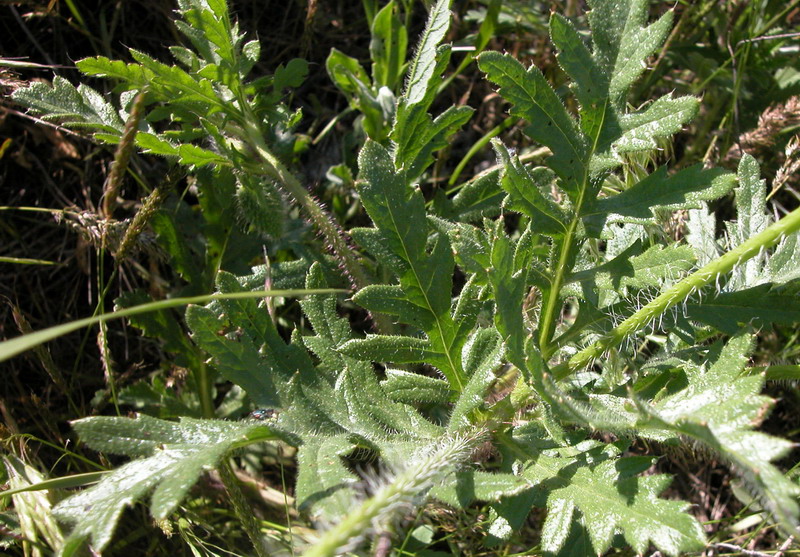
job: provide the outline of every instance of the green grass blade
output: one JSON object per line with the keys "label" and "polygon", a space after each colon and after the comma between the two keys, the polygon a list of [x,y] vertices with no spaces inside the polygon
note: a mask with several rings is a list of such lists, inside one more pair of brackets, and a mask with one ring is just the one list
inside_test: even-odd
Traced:
{"label": "green grass blade", "polygon": [[203,304],[216,300],[267,297],[290,297],[320,294],[347,293],[347,290],[335,289],[307,290],[296,289],[290,290],[269,290],[223,294],[215,294],[199,296],[167,299],[107,313],[78,320],[0,342],[0,360],[1,362],[41,344],[82,328],[111,320],[149,312],[192,304]]}
{"label": "green grass blade", "polygon": [[73,475],[57,478],[47,480],[20,488],[4,491],[2,496],[10,496],[15,494],[24,492],[74,488],[96,483],[110,472],[100,471]]}

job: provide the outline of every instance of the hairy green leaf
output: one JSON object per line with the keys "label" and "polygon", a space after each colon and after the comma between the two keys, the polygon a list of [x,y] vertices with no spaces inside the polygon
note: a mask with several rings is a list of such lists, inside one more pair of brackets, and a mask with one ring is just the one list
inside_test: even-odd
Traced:
{"label": "hairy green leaf", "polygon": [[502,473],[490,473],[479,470],[464,469],[457,472],[450,483],[436,487],[430,491],[431,496],[455,508],[465,509],[476,500],[492,502],[497,501],[504,497],[512,496],[530,487],[530,483],[523,477]]}
{"label": "hairy green leaf", "polygon": [[451,0],[438,0],[431,10],[416,53],[410,65],[408,73],[408,80],[402,104],[413,105],[422,102],[428,93],[430,81],[436,75],[437,59],[437,47],[445,36],[450,24],[450,16],[449,9]]}
{"label": "hairy green leaf", "polygon": [[499,93],[503,98],[512,103],[511,115],[527,120],[530,125],[526,129],[526,133],[535,140],[549,147],[553,154],[548,161],[550,166],[563,181],[562,186],[568,194],[573,203],[577,203],[580,193],[578,183],[588,176],[588,157],[589,151],[584,137],[573,118],[568,112],[556,94],[536,67],[532,66],[527,70],[511,55],[494,52],[485,52],[480,55],[478,59],[480,69],[487,74],[488,79],[499,86]]}
{"label": "hairy green leaf", "polygon": [[99,93],[85,85],[74,86],[64,78],[55,76],[52,86],[42,82],[35,82],[26,87],[17,89],[12,96],[14,100],[29,107],[45,119],[59,121],[67,126],[79,128],[83,127],[100,131],[115,137],[122,134],[124,123],[114,108],[101,97]]}
{"label": "hairy green leaf", "polygon": [[793,446],[791,442],[752,431],[753,426],[759,423],[773,403],[771,399],[758,394],[763,386],[763,376],[743,374],[754,341],[749,334],[738,334],[723,347],[707,371],[692,371],[691,367],[686,368],[690,386],[656,403],[651,416],[656,424],[671,426],[676,432],[693,438],[703,443],[734,465],[745,484],[788,532],[793,532],[798,526],[798,505],[796,499],[800,494],[800,487],[788,480],[771,462],[785,456]]}
{"label": "hairy green leaf", "polygon": [[655,149],[657,145],[655,139],[670,136],[679,131],[683,125],[693,119],[697,112],[699,104],[699,100],[693,97],[672,98],[671,95],[665,95],[641,111],[620,116],[620,125],[623,131],[622,136],[613,143],[612,149],[617,153],[624,153]]}
{"label": "hairy green leaf", "polygon": [[491,266],[488,270],[489,282],[493,290],[496,307],[495,324],[505,344],[509,361],[518,366],[523,372],[527,372],[525,348],[526,338],[529,334],[526,330],[521,309],[526,291],[527,276],[525,270],[517,268],[513,261],[514,255],[511,243],[500,228],[503,223],[499,223],[498,227],[492,231],[492,241]]}
{"label": "hairy green leaf", "polygon": [[[754,235],[760,233],[771,223],[766,211],[766,185],[765,180],[760,179],[760,171],[758,163],[751,155],[745,154],[740,161],[737,174],[739,180],[739,184],[735,191],[737,215],[735,223],[728,223],[727,227],[731,238],[731,247],[738,246]],[[766,253],[761,253],[735,269],[728,288],[736,289],[748,286],[754,286],[760,282],[762,271],[766,258]]]}
{"label": "hairy green leaf", "polygon": [[95,449],[121,454],[144,457],[122,466],[106,476],[95,486],[66,499],[53,508],[58,519],[75,524],[69,539],[76,540],[90,538],[94,549],[100,551],[110,542],[113,530],[125,508],[152,491],[150,511],[155,520],[164,520],[171,514],[204,472],[217,466],[221,459],[237,446],[273,439],[290,439],[262,423],[249,420],[241,422],[183,418],[178,424],[140,415],[137,419],[102,417],[86,418],[72,423],[82,440]]}
{"label": "hairy green leaf", "polygon": [[153,76],[152,72],[148,70],[140,64],[132,63],[128,63],[118,60],[112,60],[103,56],[96,56],[83,59],[76,62],[78,69],[85,74],[97,77],[104,77],[120,81],[122,89],[142,89],[149,83]]}
{"label": "hairy green leaf", "polygon": [[503,349],[502,340],[495,329],[478,329],[474,335],[470,338],[464,347],[464,359],[465,369],[471,378],[459,396],[451,413],[447,431],[454,432],[467,428],[472,424],[471,413],[483,406],[487,389],[495,380],[494,370],[499,364]]}
{"label": "hairy green leaf", "polygon": [[496,217],[499,213],[504,194],[499,185],[499,179],[500,171],[495,169],[479,175],[462,187],[452,199],[453,220],[457,222],[474,222],[486,218]]}
{"label": "hairy green leaf", "polygon": [[730,191],[735,183],[735,176],[720,169],[704,169],[698,164],[680,171],[671,176],[667,175],[666,167],[662,167],[622,193],[598,200],[587,212],[586,216],[597,215],[609,215],[611,222],[634,222],[643,223],[653,221],[656,210],[666,209],[670,210],[694,208],[700,208],[701,202],[717,199]]}
{"label": "hairy green leaf", "polygon": [[589,21],[592,31],[593,57],[603,73],[612,77],[608,83],[608,97],[611,104],[618,110],[622,110],[628,89],[638,78],[646,68],[646,58],[654,53],[662,44],[672,24],[672,13],[668,12],[651,25],[645,26],[648,15],[648,2],[640,0],[613,0],[609,1],[595,0],[590,3]]}
{"label": "hairy green leaf", "polygon": [[[255,403],[263,406],[281,408],[290,401],[288,380],[296,373],[312,375],[314,369],[310,358],[304,349],[292,343],[286,344],[276,330],[265,307],[260,307],[254,299],[228,303],[212,303],[205,307],[191,306],[187,309],[186,320],[195,343],[212,356],[220,373],[228,379],[244,388]],[[234,292],[245,291],[243,285],[233,276],[223,272],[218,275],[218,287],[221,292]]]}
{"label": "hairy green leaf", "polygon": [[731,334],[735,333],[743,324],[761,328],[773,323],[795,327],[800,321],[800,300],[795,292],[774,287],[769,282],[758,286],[712,295],[697,302],[686,303],[686,316],[690,319],[711,325],[721,331]]}
{"label": "hairy green leaf", "polygon": [[689,216],[687,223],[687,232],[686,239],[689,245],[694,249],[699,265],[704,266],[714,259],[719,256],[719,248],[715,239],[716,229],[716,218],[713,212],[710,212],[706,204],[701,202],[699,209],[693,209],[688,212]]}
{"label": "hairy green leaf", "polygon": [[299,466],[296,493],[299,508],[314,517],[330,520],[346,516],[350,510],[356,495],[353,488],[355,477],[345,466],[342,457],[353,451],[355,447],[352,441],[344,435],[329,437],[320,437],[312,438],[305,442],[298,452],[298,462]]}
{"label": "hairy green leaf", "polygon": [[420,363],[427,362],[436,365],[446,365],[447,360],[437,351],[432,346],[430,341],[420,338],[395,335],[391,336],[385,335],[369,335],[364,339],[357,339],[351,340],[339,347],[339,351],[350,357],[362,360],[371,360],[381,362],[408,363]]}
{"label": "hairy green leaf", "polygon": [[638,255],[631,255],[631,250],[627,250],[611,261],[594,268],[574,273],[567,281],[572,282],[580,282],[597,291],[619,291],[624,288],[643,289],[649,287],[660,287],[667,283],[675,282],[695,265],[694,251],[691,247],[675,245],[664,247],[657,245]]}
{"label": "hairy green leaf", "polygon": [[[404,175],[395,170],[388,152],[376,143],[368,141],[359,155],[360,178],[359,191],[363,204],[378,230],[382,242],[393,256],[386,261],[398,276],[407,301],[420,308],[418,315],[425,318],[420,324],[427,336],[430,349],[438,353],[435,364],[440,368],[454,389],[461,390],[465,382],[463,369],[461,364],[459,339],[450,312],[450,298],[454,260],[446,235],[439,234],[429,252],[428,249],[428,225],[425,215],[424,199],[418,190],[409,186],[404,179]],[[378,251],[377,256],[381,257],[383,253]]]}
{"label": "hairy green leaf", "polygon": [[584,134],[589,137],[598,137],[596,144],[601,152],[605,150],[620,133],[618,118],[609,101],[608,95],[611,73],[606,71],[597,63],[572,24],[565,18],[553,12],[550,22],[550,31],[551,39],[558,49],[557,57],[560,64],[573,81],[573,90],[579,103],[580,125]]}
{"label": "hairy green leaf", "polygon": [[386,378],[382,383],[383,389],[392,400],[412,404],[416,403],[437,404],[443,404],[449,401],[450,393],[448,384],[443,380],[401,370],[393,369],[386,369]]}
{"label": "hairy green leaf", "polygon": [[547,499],[548,516],[542,529],[542,545],[547,550],[557,552],[564,546],[573,521],[579,520],[588,532],[594,554],[602,554],[608,550],[616,532],[621,532],[634,550],[642,554],[651,543],[668,555],[678,555],[684,552],[702,549],[705,537],[699,522],[685,513],[686,503],[661,499],[657,497],[669,484],[669,478],[663,475],[635,476],[642,468],[637,457],[620,459],[606,456],[596,451],[570,457],[541,455],[525,467],[522,476],[532,482]]}

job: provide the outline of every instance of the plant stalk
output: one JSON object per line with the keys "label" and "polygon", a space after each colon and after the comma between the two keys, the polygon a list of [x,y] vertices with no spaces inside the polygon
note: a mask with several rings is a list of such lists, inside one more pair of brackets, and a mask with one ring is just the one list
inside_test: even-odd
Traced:
{"label": "plant stalk", "polygon": [[374,495],[355,509],[303,554],[303,557],[332,557],[340,554],[341,550],[355,539],[366,535],[376,523],[385,527],[387,522],[397,510],[407,511],[411,505],[420,503],[429,489],[443,480],[468,458],[472,450],[482,438],[482,431],[476,431],[471,435],[451,436],[437,443],[432,450],[424,451],[416,458],[412,458],[408,467],[376,491]]}
{"label": "plant stalk", "polygon": [[551,342],[556,326],[556,316],[561,310],[562,306],[560,292],[571,266],[570,261],[573,256],[573,251],[575,247],[575,239],[581,219],[581,214],[586,192],[588,177],[585,176],[574,210],[574,217],[570,222],[563,237],[557,264],[551,287],[543,302],[539,323],[539,346],[543,357],[546,361],[554,351]]}
{"label": "plant stalk", "polygon": [[761,250],[773,246],[783,237],[800,230],[800,207],[760,233],[750,238],[679,282],[660,295],[628,318],[602,338],[572,357],[569,361],[556,367],[552,371],[557,380],[563,379],[572,373],[582,368],[609,349],[619,345],[624,339],[646,326],[650,321],[686,299],[694,292],[707,285],[721,275],[731,271],[735,266],[756,256]]}
{"label": "plant stalk", "polygon": [[235,512],[252,543],[259,557],[270,557],[264,545],[261,532],[257,520],[252,511],[243,493],[238,484],[238,480],[230,467],[229,463],[225,462],[220,465],[218,470],[221,480],[229,494]]}
{"label": "plant stalk", "polygon": [[269,175],[280,183],[293,197],[297,201],[320,231],[325,240],[351,281],[354,288],[360,290],[370,283],[353,251],[344,239],[343,233],[332,217],[308,192],[300,182],[267,147],[258,131],[248,126],[247,138],[264,164]]}

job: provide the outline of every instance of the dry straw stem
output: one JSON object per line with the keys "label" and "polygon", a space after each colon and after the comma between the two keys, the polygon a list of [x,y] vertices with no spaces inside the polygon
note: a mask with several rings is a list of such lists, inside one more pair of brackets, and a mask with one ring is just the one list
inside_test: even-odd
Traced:
{"label": "dry straw stem", "polygon": [[[48,348],[44,346],[35,346],[33,350],[39,361],[47,373],[62,395],[69,395],[69,390],[67,384],[60,370],[55,363]],[[7,299],[7,301],[11,308],[13,318],[18,329],[22,335],[28,334],[34,332],[27,319],[18,306]]]}
{"label": "dry straw stem", "polygon": [[116,150],[114,160],[104,189],[102,210],[105,217],[110,219],[116,207],[119,192],[124,174],[128,167],[135,145],[135,138],[142,117],[144,113],[144,102],[147,90],[143,89],[135,96],[130,114],[126,122],[120,141]]}
{"label": "dry straw stem", "polygon": [[[789,183],[798,181],[798,171],[800,171],[800,136],[796,135],[789,141],[784,151],[785,159],[783,163],[776,173],[771,190],[767,196],[767,201],[771,198],[785,185]],[[794,192],[797,198],[798,194]]]}
{"label": "dry straw stem", "polygon": [[768,108],[760,115],[757,127],[739,136],[737,144],[731,147],[723,161],[731,163],[740,159],[744,152],[760,158],[765,155],[771,155],[778,137],[784,130],[797,126],[800,122],[800,96],[793,96],[785,102]]}

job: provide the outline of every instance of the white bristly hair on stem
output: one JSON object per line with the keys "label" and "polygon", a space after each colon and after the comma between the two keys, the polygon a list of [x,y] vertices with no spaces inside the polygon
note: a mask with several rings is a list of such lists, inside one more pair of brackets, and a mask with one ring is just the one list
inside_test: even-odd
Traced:
{"label": "white bristly hair on stem", "polygon": [[608,349],[619,345],[630,335],[646,326],[656,318],[684,300],[693,292],[713,282],[717,282],[721,276],[732,271],[735,267],[758,255],[762,250],[772,247],[784,237],[800,230],[800,209],[796,209],[783,218],[683,279],[658,296],[624,321],[601,339],[580,351],[565,364],[561,364],[552,370],[558,380],[562,379],[586,365]]}
{"label": "white bristly hair on stem", "polygon": [[356,508],[339,523],[325,533],[318,542],[304,553],[303,557],[325,557],[337,555],[342,548],[365,536],[368,532],[381,530],[395,519],[399,512],[406,512],[423,502],[425,494],[433,487],[440,483],[467,461],[474,448],[479,444],[484,435],[483,431],[479,430],[466,434],[447,436],[425,447],[412,456],[402,469],[398,470],[381,485],[375,485],[373,495]]}

